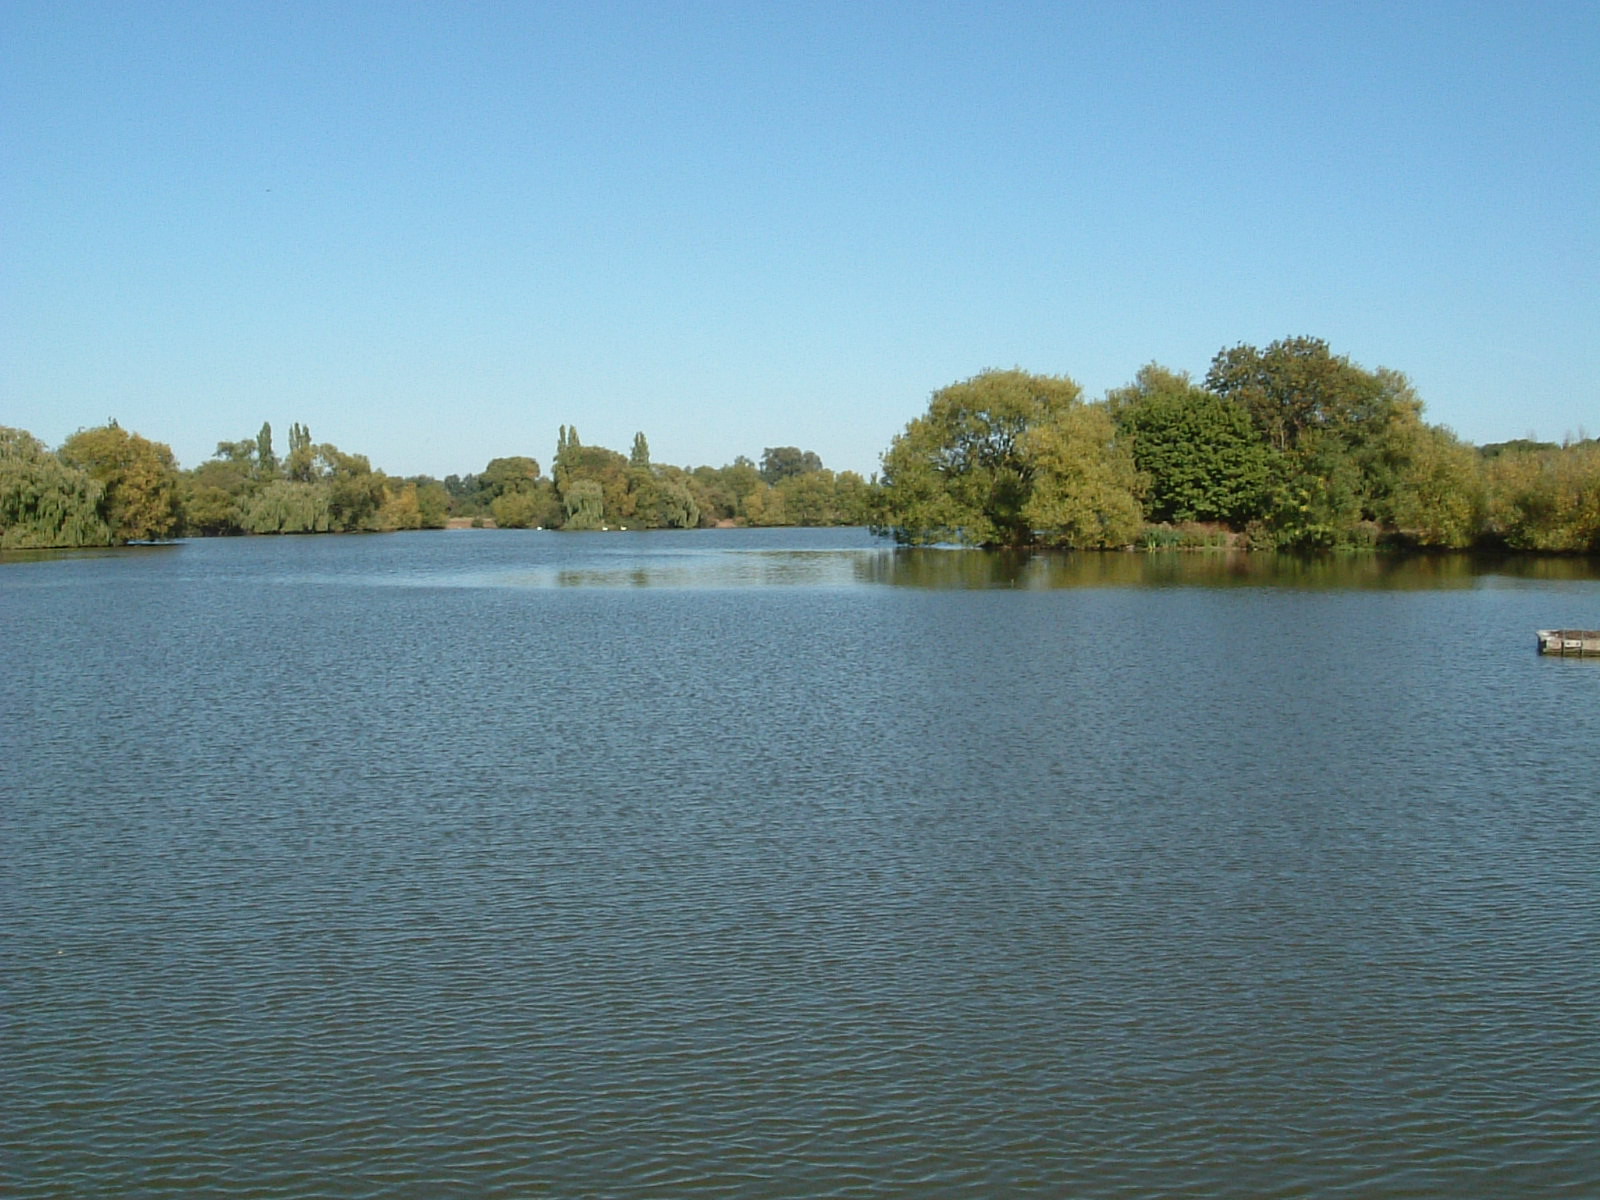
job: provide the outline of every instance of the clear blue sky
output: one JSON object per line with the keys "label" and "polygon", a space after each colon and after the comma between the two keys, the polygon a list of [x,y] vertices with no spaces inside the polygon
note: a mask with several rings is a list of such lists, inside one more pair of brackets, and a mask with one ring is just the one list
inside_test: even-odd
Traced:
{"label": "clear blue sky", "polygon": [[1199,376],[1223,346],[1312,334],[1364,366],[1405,370],[1436,421],[1475,442],[1600,432],[1600,2],[1374,3],[782,3],[214,0],[3,0],[0,19],[0,418],[53,444],[108,417],[172,447],[185,467],[272,421],[281,451],[291,421],[394,474],[474,472],[497,454],[532,454],[548,469],[560,423],[623,453],[642,429],[658,462],[719,465],[777,444],[816,450],[828,466],[865,472],[936,388],[994,366],[1073,376],[1095,398],[1152,360]]}

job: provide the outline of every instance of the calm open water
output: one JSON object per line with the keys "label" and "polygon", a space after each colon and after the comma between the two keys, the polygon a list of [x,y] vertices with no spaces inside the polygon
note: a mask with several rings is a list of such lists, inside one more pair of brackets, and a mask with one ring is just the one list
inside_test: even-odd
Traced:
{"label": "calm open water", "polygon": [[1600,1194],[1600,662],[1539,658],[1536,627],[1600,625],[1600,572],[1595,563],[1092,555],[1016,561],[972,552],[897,552],[855,530],[584,535],[496,532],[234,540],[0,561],[0,1192],[12,1197],[1133,1197],[1590,1198]]}

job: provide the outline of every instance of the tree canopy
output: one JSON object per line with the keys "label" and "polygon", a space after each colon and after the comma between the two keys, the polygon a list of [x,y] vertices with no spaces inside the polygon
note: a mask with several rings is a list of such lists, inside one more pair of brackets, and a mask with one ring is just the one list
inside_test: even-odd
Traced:
{"label": "tree canopy", "polygon": [[575,426],[560,425],[549,475],[528,454],[506,453],[466,476],[391,478],[361,454],[314,441],[306,424],[289,423],[286,454],[278,455],[268,421],[255,434],[217,442],[214,457],[181,471],[169,448],[111,422],[75,433],[53,452],[27,431],[0,428],[0,549],[88,546],[186,536],[428,529],[452,523],[575,529],[868,524],[906,544],[955,543],[1013,548],[1217,545],[1310,551],[1378,546],[1460,548],[1474,546],[1542,552],[1600,553],[1600,442],[1512,440],[1476,448],[1424,419],[1422,402],[1403,373],[1359,366],[1317,338],[1291,336],[1261,348],[1241,343],[1217,352],[1202,383],[1152,362],[1100,400],[1087,400],[1071,377],[989,370],[939,389],[883,453],[878,477],[828,470],[817,453],[794,446],[765,446],[759,463],[741,455],[725,466],[681,467],[655,461],[644,432],[635,433],[627,454],[581,441]]}
{"label": "tree canopy", "polygon": [[903,543],[918,544],[954,542],[985,546],[1022,547],[1039,544],[1111,545],[1134,535],[1140,518],[1132,460],[1118,442],[1113,424],[1103,411],[1085,412],[1079,385],[1067,377],[1034,375],[1015,369],[988,371],[935,392],[925,415],[912,421],[884,455],[877,524]]}
{"label": "tree canopy", "polygon": [[823,469],[822,461],[816,453],[791,446],[765,448],[762,455],[760,470],[761,479],[770,486],[775,486],[788,478],[817,472]]}
{"label": "tree canopy", "polygon": [[104,486],[83,470],[65,463],[29,433],[0,425],[0,549],[22,549],[108,545],[114,537],[102,514]]}
{"label": "tree canopy", "polygon": [[57,454],[64,465],[84,471],[103,488],[102,512],[114,540],[122,542],[154,540],[172,537],[180,522],[177,467],[170,448],[124,430],[113,420],[104,426],[80,431],[68,438]]}
{"label": "tree canopy", "polygon": [[1307,551],[1376,546],[1461,548],[1475,545],[1578,552],[1600,551],[1600,453],[1591,444],[1498,443],[1479,454],[1446,429],[1423,421],[1423,406],[1406,376],[1394,370],[1362,368],[1315,338],[1295,336],[1260,349],[1243,343],[1218,352],[1202,385],[1154,363],[1098,403],[1084,402],[1068,378],[992,370],[935,392],[924,415],[911,421],[886,452],[875,500],[876,524],[903,542],[1094,547],[1183,544],[1172,524],[1199,526],[1199,544],[1214,544],[1218,529],[1236,546]]}
{"label": "tree canopy", "polygon": [[1135,465],[1147,480],[1146,511],[1150,520],[1241,523],[1259,516],[1266,498],[1273,452],[1260,438],[1247,410],[1236,400],[1196,386],[1187,377],[1152,364],[1142,368],[1132,384],[1108,396],[1119,427],[1130,440]]}

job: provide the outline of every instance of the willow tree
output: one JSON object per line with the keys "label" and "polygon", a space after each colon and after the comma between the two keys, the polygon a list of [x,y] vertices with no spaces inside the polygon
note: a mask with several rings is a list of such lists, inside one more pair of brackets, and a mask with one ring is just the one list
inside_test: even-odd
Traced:
{"label": "willow tree", "polygon": [[984,546],[1022,547],[1039,544],[1107,545],[1134,534],[1140,519],[1132,462],[1118,446],[1108,415],[1086,416],[1079,386],[1069,378],[1009,370],[985,372],[935,392],[925,415],[910,422],[883,456],[876,527],[909,544],[955,542]]}
{"label": "willow tree", "polygon": [[302,482],[290,479],[276,479],[245,500],[239,515],[239,526],[249,533],[326,533],[332,528],[328,489],[324,481]]}
{"label": "willow tree", "polygon": [[101,509],[104,493],[102,485],[83,470],[66,465],[39,440],[24,430],[0,426],[0,548],[10,549],[101,546],[113,543],[112,531],[103,518]]}
{"label": "willow tree", "polygon": [[594,483],[600,490],[600,505],[605,520],[614,523],[625,523],[633,516],[636,500],[632,484],[636,474],[630,469],[628,458],[613,450],[598,445],[586,446],[579,442],[576,429],[563,426],[553,470],[556,493],[569,516],[563,528],[599,528],[601,521],[594,508],[594,500],[586,487],[578,500],[573,499],[573,489],[582,483]]}
{"label": "willow tree", "polygon": [[604,492],[600,482],[593,479],[576,479],[564,490],[562,497],[566,518],[563,528],[571,530],[595,530],[602,527],[606,510]]}
{"label": "willow tree", "polygon": [[1138,537],[1145,519],[1137,494],[1142,482],[1129,449],[1119,441],[1115,425],[1105,405],[1079,405],[1067,408],[1023,434],[1023,450],[1034,465],[1034,488],[1022,512],[1037,540],[1050,545],[1090,549],[1112,548],[1129,544]]}

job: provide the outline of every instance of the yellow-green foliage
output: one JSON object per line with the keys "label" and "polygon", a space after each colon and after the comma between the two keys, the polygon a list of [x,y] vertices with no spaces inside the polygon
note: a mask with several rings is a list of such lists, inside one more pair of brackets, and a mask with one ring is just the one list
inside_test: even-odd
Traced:
{"label": "yellow-green foliage", "polygon": [[848,471],[837,473],[825,467],[783,476],[774,486],[760,483],[744,497],[743,514],[749,524],[757,526],[822,526],[865,523],[868,516],[868,485],[858,474]]}
{"label": "yellow-green foliage", "polygon": [[395,483],[391,480],[392,486],[387,487],[385,499],[379,510],[377,519],[379,527],[385,530],[414,530],[424,527],[417,484],[413,482]]}
{"label": "yellow-green foliage", "polygon": [[331,529],[328,487],[321,481],[304,482],[287,479],[278,479],[269,483],[246,501],[240,516],[240,525],[245,531],[253,533],[293,533],[326,532]]}
{"label": "yellow-green foliage", "polygon": [[1478,535],[1484,500],[1483,472],[1476,452],[1445,429],[1412,421],[1396,432],[1394,456],[1396,467],[1383,517],[1400,538],[1417,545],[1450,548],[1467,548]]}
{"label": "yellow-green foliage", "polygon": [[1490,534],[1512,549],[1569,552],[1600,552],[1600,441],[1590,441],[1560,449],[1507,452],[1492,459],[1485,466],[1487,489],[1487,529]]}
{"label": "yellow-green foliage", "polygon": [[935,392],[925,415],[910,422],[885,454],[877,524],[906,544],[927,544],[949,541],[992,546],[1026,546],[1041,542],[1105,545],[1120,529],[1130,505],[1137,512],[1131,489],[1122,497],[1112,494],[1128,480],[1117,463],[1101,471],[1090,461],[1112,444],[1109,417],[1084,418],[1080,387],[1070,379],[1011,371],[989,371]]}
{"label": "yellow-green foliage", "polygon": [[490,502],[490,512],[498,528],[528,528],[537,524],[542,509],[538,498],[533,492],[511,491],[497,496]]}
{"label": "yellow-green foliage", "polygon": [[104,487],[103,514],[117,541],[153,540],[174,536],[179,523],[178,478],[175,460],[169,447],[123,430],[114,421],[105,426],[80,431],[68,438],[57,454],[64,464],[85,471]]}
{"label": "yellow-green foliage", "polygon": [[1022,437],[1022,451],[1034,466],[1033,488],[1022,513],[1038,539],[1046,544],[1082,548],[1107,548],[1128,545],[1140,535],[1144,515],[1136,495],[1141,483],[1129,449],[1119,443],[1111,416],[1103,405],[1074,405],[1055,414],[1051,420],[1029,429]]}

